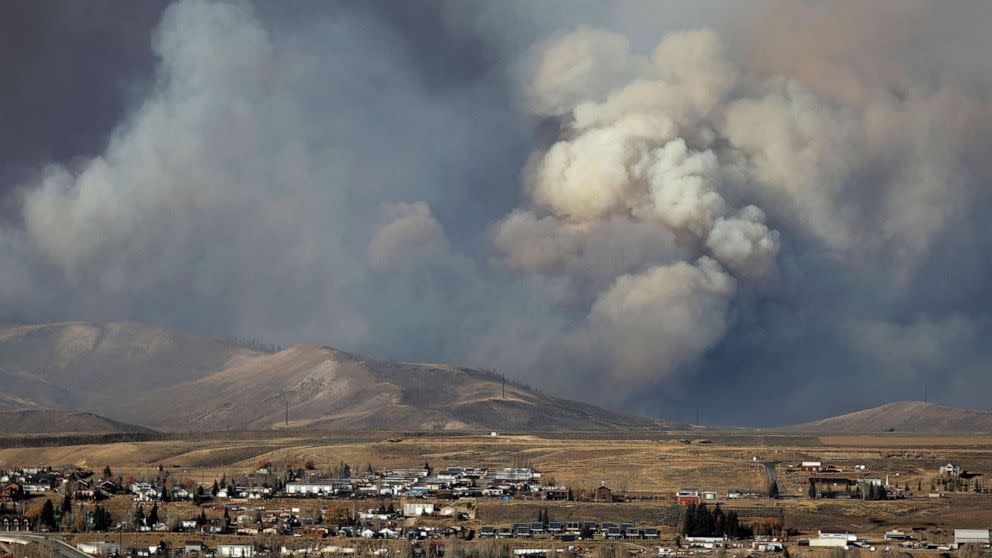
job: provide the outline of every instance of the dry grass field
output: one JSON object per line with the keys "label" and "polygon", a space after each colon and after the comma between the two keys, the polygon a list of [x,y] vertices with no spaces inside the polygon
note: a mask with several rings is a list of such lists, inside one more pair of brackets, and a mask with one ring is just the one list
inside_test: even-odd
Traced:
{"label": "dry grass field", "polygon": [[[251,471],[261,462],[301,464],[311,459],[320,471],[344,462],[364,468],[369,463],[375,468],[414,466],[429,462],[434,468],[460,464],[495,467],[532,466],[546,478],[570,486],[577,494],[603,484],[632,496],[632,502],[607,504],[581,502],[479,501],[476,505],[477,523],[502,524],[533,519],[545,504],[554,520],[628,521],[662,526],[670,534],[679,514],[670,496],[683,486],[718,491],[722,505],[739,510],[743,517],[780,517],[786,526],[808,534],[818,529],[840,529],[877,536],[889,528],[925,528],[936,538],[946,537],[955,528],[992,526],[992,495],[957,492],[935,500],[926,495],[939,466],[950,461],[979,474],[992,475],[992,439],[978,437],[850,436],[775,436],[740,432],[679,434],[659,433],[611,437],[603,434],[509,435],[492,438],[483,434],[436,435],[432,434],[284,432],[234,432],[205,435],[176,435],[166,439],[112,443],[88,443],[85,437],[74,438],[72,445],[32,447],[29,440],[20,439],[21,447],[0,448],[1,466],[76,465],[99,470],[108,465],[116,472],[142,477],[162,466],[170,469],[174,476],[209,485],[217,477]],[[806,499],[806,474],[792,466],[809,458],[850,470],[864,464],[863,475],[889,479],[892,485],[911,487],[909,499],[879,501]],[[762,467],[754,461],[778,461],[777,470],[785,498],[728,501],[723,497],[729,489],[762,489],[765,485]]]}

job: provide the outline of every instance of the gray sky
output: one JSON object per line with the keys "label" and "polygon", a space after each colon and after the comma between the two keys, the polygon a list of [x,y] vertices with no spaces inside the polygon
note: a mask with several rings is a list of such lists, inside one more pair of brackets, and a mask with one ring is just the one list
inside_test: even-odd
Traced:
{"label": "gray sky", "polygon": [[11,2],[0,20],[0,60],[6,76],[0,104],[0,320],[33,322],[75,319],[140,321],[218,336],[252,336],[282,344],[309,341],[388,358],[451,362],[499,370],[550,392],[630,412],[690,421],[698,400],[705,423],[764,425],[794,422],[923,394],[946,404],[983,408],[992,381],[984,339],[989,334],[989,142],[992,132],[986,29],[992,10],[983,2],[748,2],[415,2],[176,3],[62,2]]}

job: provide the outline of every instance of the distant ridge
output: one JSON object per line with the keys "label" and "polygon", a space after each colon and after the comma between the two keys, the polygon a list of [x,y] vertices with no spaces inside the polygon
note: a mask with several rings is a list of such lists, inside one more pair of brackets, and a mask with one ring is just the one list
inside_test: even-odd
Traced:
{"label": "distant ridge", "polygon": [[140,433],[153,432],[153,430],[140,426],[120,422],[92,413],[61,410],[51,410],[38,409],[34,410],[8,411],[0,412],[0,434],[48,434],[63,433],[86,434],[121,433]]}
{"label": "distant ridge", "polygon": [[504,380],[493,373],[442,364],[396,362],[355,355],[327,347],[302,344],[274,352],[139,324],[94,324],[74,322],[0,328],[0,403],[12,409],[91,409],[114,419],[172,431],[248,430],[294,428],[347,430],[442,431],[596,431],[673,428],[679,426],[660,420],[621,414],[580,402],[559,398]]}
{"label": "distant ridge", "polygon": [[960,409],[917,401],[899,401],[876,407],[780,429],[790,431],[820,433],[882,433],[886,432],[922,434],[957,433],[992,433],[992,413],[984,411]]}

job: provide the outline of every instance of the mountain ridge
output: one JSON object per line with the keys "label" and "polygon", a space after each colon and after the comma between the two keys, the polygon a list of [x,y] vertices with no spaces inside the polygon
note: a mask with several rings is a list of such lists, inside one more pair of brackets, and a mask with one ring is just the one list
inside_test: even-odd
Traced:
{"label": "mountain ridge", "polygon": [[489,372],[443,364],[397,362],[360,356],[325,346],[299,344],[270,354],[236,344],[140,324],[66,322],[62,323],[0,327],[0,382],[6,383],[8,403],[24,408],[92,409],[118,420],[164,430],[244,430],[286,428],[414,430],[611,430],[673,427],[673,423],[613,412],[584,403],[558,398],[503,379]]}
{"label": "mountain ridge", "polygon": [[141,426],[118,421],[90,412],[55,409],[29,409],[16,411],[0,411],[0,434],[10,435],[25,434],[54,434],[58,433],[87,434],[126,433],[150,433],[154,430]]}
{"label": "mountain ridge", "polygon": [[886,432],[922,434],[955,433],[973,433],[992,432],[992,412],[962,409],[917,401],[896,401],[879,406],[782,428],[780,430],[801,432],[844,433],[882,433]]}

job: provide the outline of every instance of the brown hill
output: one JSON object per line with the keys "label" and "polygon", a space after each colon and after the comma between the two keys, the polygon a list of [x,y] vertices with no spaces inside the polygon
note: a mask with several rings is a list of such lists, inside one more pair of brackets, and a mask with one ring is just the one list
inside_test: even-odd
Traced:
{"label": "brown hill", "polygon": [[959,409],[916,401],[899,401],[877,407],[789,427],[785,430],[808,432],[841,433],[879,433],[884,432],[929,434],[944,433],[969,433],[992,432],[992,412]]}
{"label": "brown hill", "polygon": [[61,410],[24,410],[0,412],[0,434],[48,434],[63,433],[86,434],[121,433],[152,432],[148,428],[116,421],[92,413]]}
{"label": "brown hill", "polygon": [[552,397],[519,385],[506,383],[491,373],[445,365],[395,362],[361,357],[326,347],[299,345],[270,355],[231,344],[142,325],[68,323],[0,328],[0,378],[9,404],[19,408],[57,407],[90,409],[117,419],[171,430],[265,429],[286,427],[287,404],[290,428],[416,430],[602,430],[669,427],[658,420],[621,415],[582,403]]}

